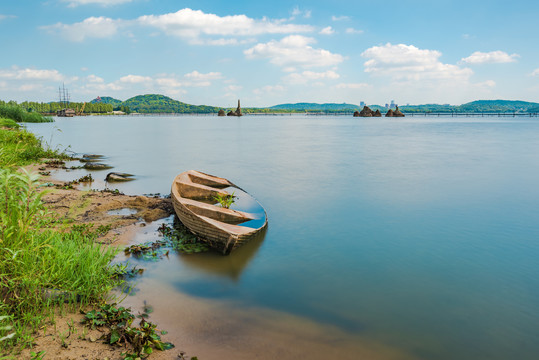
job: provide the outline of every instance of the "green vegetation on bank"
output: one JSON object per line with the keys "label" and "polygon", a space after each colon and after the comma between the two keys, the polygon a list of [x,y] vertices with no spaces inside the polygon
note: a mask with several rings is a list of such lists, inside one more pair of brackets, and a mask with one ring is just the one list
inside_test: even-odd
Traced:
{"label": "green vegetation on bank", "polygon": [[[68,156],[50,148],[44,148],[42,140],[37,138],[31,133],[24,130],[15,130],[19,125],[15,123],[16,126],[6,126],[14,129],[11,130],[0,129],[0,169],[13,168],[18,166],[22,166],[37,162],[44,158],[55,158],[66,159]],[[13,125],[13,120],[0,119],[0,124],[3,122]]]}
{"label": "green vegetation on bank", "polygon": [[0,354],[29,346],[32,342],[32,336],[44,322],[54,319],[55,310],[67,303],[74,307],[103,301],[104,297],[118,281],[114,277],[113,268],[109,265],[115,254],[115,249],[101,246],[94,241],[100,233],[91,231],[81,226],[74,226],[71,230],[59,231],[53,215],[44,206],[41,199],[44,193],[40,188],[37,175],[21,171],[15,171],[15,167],[39,161],[44,157],[52,157],[61,158],[66,156],[55,151],[42,149],[40,140],[25,130],[1,128],[0,133],[0,318]]}
{"label": "green vegetation on bank", "polygon": [[47,122],[53,122],[53,118],[43,116],[41,113],[35,112],[28,112],[25,108],[18,105],[14,102],[6,103],[0,101],[0,118],[9,119],[18,122],[28,122],[32,123]]}
{"label": "green vegetation on bank", "polygon": [[[201,113],[217,113],[221,108],[212,106],[200,105],[193,105],[178,101],[166,96],[157,94],[148,94],[133,97],[123,101],[107,96],[94,99],[86,103],[69,103],[68,108],[74,109],[77,114],[82,111],[83,114],[108,114],[118,110],[128,114],[132,112],[149,114],[154,113],[186,114]],[[454,112],[463,113],[502,113],[506,112],[533,113],[539,112],[539,103],[533,102],[502,100],[480,100],[460,105],[439,104],[405,105],[398,106],[400,110],[407,113],[450,113]],[[250,107],[243,107],[241,111],[245,114],[257,113],[261,114],[268,113],[351,113],[362,108],[358,105],[345,103],[340,104],[336,103],[288,103],[264,108]],[[7,103],[0,101],[0,106],[8,106],[13,109],[19,108],[27,111],[27,121],[31,121],[32,117],[39,117],[37,113],[48,114],[55,114],[57,110],[64,109],[64,104],[53,102],[48,103],[24,102],[18,104],[13,101]],[[384,106],[376,105],[368,105],[373,110],[379,110],[384,113],[388,110]],[[233,107],[223,109],[227,112],[237,108]]]}

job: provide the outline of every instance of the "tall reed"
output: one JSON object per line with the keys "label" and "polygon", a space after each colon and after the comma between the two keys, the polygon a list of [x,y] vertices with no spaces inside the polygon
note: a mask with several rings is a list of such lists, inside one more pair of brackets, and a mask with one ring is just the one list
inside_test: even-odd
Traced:
{"label": "tall reed", "polygon": [[[41,200],[43,192],[39,190],[38,176],[24,171],[22,173],[3,168],[0,172],[0,316],[9,316],[12,323],[10,331],[0,327],[0,337],[5,339],[0,344],[0,349],[10,347],[14,345],[25,346],[31,342],[31,333],[37,329],[54,306],[65,301],[84,304],[103,301],[104,297],[117,282],[113,278],[112,269],[109,265],[117,250],[96,244],[91,234],[75,231],[65,233],[51,228],[52,216],[45,208]],[[5,338],[15,332],[14,336]]]}

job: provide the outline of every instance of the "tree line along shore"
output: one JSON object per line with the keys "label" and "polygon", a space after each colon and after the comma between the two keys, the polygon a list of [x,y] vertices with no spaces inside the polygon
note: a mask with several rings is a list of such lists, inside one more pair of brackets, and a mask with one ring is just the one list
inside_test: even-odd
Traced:
{"label": "tree line along shore", "polygon": [[[222,108],[213,106],[188,104],[163,95],[155,94],[148,94],[133,97],[123,101],[110,97],[102,96],[87,102],[72,102],[67,104],[59,102],[34,102],[26,101],[19,103],[12,101],[7,102],[0,100],[0,106],[6,106],[19,107],[30,113],[34,112],[46,115],[56,115],[57,111],[66,108],[73,109],[76,114],[84,115],[95,114],[111,114],[115,112],[125,114],[135,113],[144,114],[217,114],[220,110],[231,111],[236,107]],[[440,104],[406,105],[400,105],[399,110],[406,114],[421,113],[521,113],[539,113],[539,103],[534,102],[507,100],[478,100],[460,105]],[[298,114],[305,113],[352,114],[356,111],[361,111],[364,106],[344,103],[292,103],[288,104],[281,104],[269,107],[242,107],[242,114]],[[374,111],[378,110],[384,113],[388,111],[387,107],[373,104],[368,106]]]}

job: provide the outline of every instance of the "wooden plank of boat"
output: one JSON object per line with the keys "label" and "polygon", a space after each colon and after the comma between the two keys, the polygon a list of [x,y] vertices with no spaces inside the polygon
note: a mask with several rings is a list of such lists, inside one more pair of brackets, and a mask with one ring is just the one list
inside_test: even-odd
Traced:
{"label": "wooden plank of boat", "polygon": [[176,214],[184,225],[192,232],[206,242],[213,248],[225,254],[229,254],[233,250],[245,243],[254,237],[267,226],[267,218],[264,211],[265,220],[263,225],[257,228],[238,225],[244,222],[257,219],[255,215],[245,212],[221,207],[207,202],[212,202],[217,195],[224,196],[231,195],[223,188],[232,187],[238,187],[226,179],[206,174],[194,170],[190,170],[180,174],[174,179],[171,190],[171,197]]}

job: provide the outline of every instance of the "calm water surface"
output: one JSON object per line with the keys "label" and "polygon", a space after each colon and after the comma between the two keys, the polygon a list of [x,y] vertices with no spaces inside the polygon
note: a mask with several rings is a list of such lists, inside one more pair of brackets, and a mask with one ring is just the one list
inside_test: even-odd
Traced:
{"label": "calm water surface", "polygon": [[[113,186],[128,194],[169,193],[172,180],[179,172],[194,169],[227,178],[255,196],[267,211],[269,226],[264,240],[252,244],[227,258],[210,254],[177,257],[149,267],[143,281],[174,289],[176,293],[228,304],[239,309],[262,308],[308,319],[324,326],[337,327],[341,332],[397,349],[413,357],[427,359],[536,359],[539,353],[539,125],[538,119],[452,118],[359,119],[350,117],[295,116],[220,118],[214,116],[142,117],[83,117],[58,120],[51,124],[31,124],[27,126],[55,148],[70,146],[74,152],[103,154],[116,171],[136,174],[138,180]],[[106,171],[93,176],[104,178]]]}

